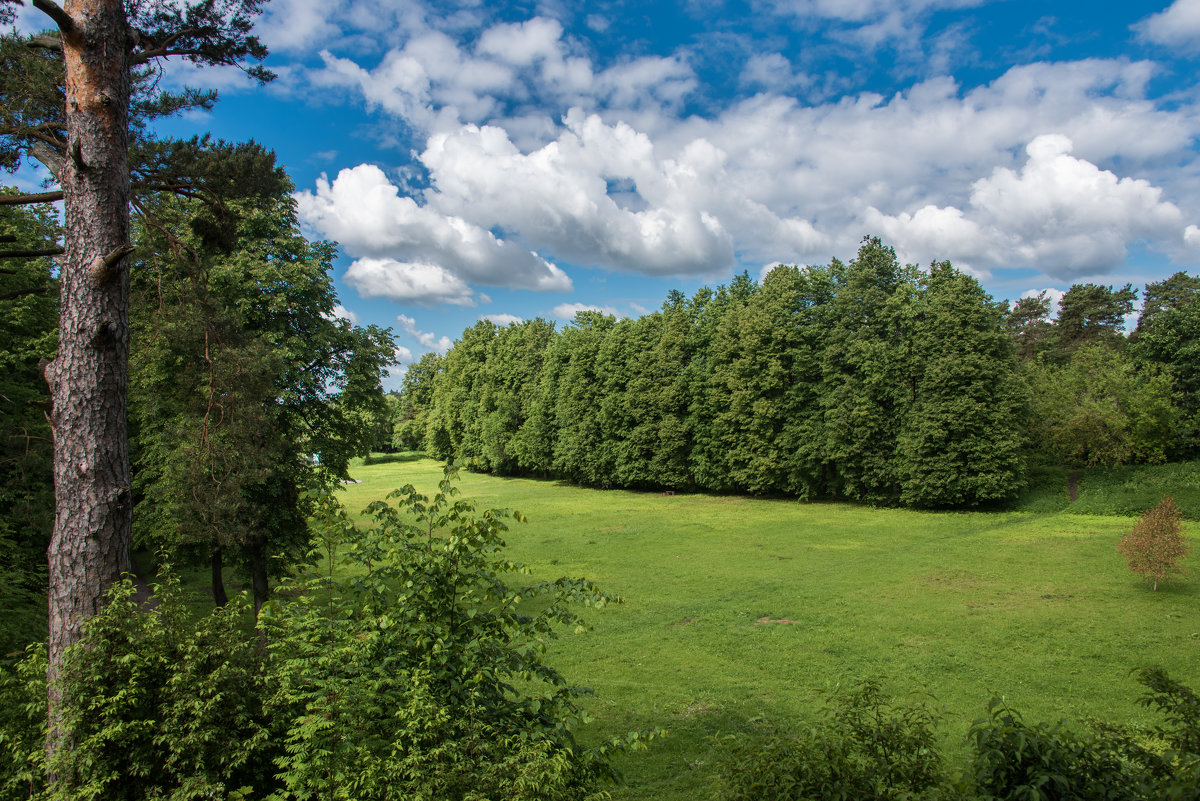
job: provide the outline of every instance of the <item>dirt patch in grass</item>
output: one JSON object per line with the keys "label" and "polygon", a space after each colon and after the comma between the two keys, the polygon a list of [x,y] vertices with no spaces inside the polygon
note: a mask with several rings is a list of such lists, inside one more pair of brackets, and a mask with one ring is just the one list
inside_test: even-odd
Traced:
{"label": "dirt patch in grass", "polygon": [[965,590],[977,588],[981,583],[977,577],[969,571],[963,570],[940,570],[931,573],[924,578],[925,583],[931,586],[943,589],[956,590]]}
{"label": "dirt patch in grass", "polygon": [[796,623],[799,621],[784,618],[778,619],[773,619],[769,617],[763,617],[756,620],[756,625],[777,624],[786,625]]}

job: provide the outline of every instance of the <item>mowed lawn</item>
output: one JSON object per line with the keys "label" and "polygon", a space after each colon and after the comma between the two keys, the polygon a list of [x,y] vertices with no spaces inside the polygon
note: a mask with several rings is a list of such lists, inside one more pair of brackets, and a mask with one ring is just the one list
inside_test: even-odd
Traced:
{"label": "mowed lawn", "polygon": [[[580,636],[566,631],[552,646],[549,660],[573,683],[592,687],[597,694],[586,702],[595,721],[582,736],[587,740],[639,728],[664,727],[671,735],[621,762],[629,783],[614,794],[623,799],[690,799],[704,796],[712,780],[713,736],[739,730],[755,715],[815,715],[830,694],[865,677],[881,677],[896,694],[925,690],[946,710],[943,733],[948,754],[963,753],[967,728],[996,693],[1030,720],[1101,718],[1150,724],[1156,718],[1136,704],[1141,689],[1129,672],[1156,663],[1182,682],[1200,690],[1200,577],[1160,586],[1157,593],[1128,571],[1115,546],[1135,519],[1052,513],[935,513],[734,497],[593,490],[558,483],[463,473],[458,486],[481,505],[515,508],[530,519],[509,531],[510,554],[533,569],[534,579],[581,575],[624,597],[624,604],[586,612],[594,629]],[[342,499],[352,513],[406,482],[431,493],[441,475],[440,464],[422,460],[359,466]],[[1184,528],[1194,543],[1200,527],[1192,522]]]}

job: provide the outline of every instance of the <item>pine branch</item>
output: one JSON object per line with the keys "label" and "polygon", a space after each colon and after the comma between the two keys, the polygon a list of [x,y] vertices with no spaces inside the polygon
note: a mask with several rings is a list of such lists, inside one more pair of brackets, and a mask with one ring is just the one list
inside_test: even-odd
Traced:
{"label": "pine branch", "polygon": [[0,259],[13,258],[37,258],[64,254],[64,249],[61,247],[52,247],[54,248],[38,249],[12,250],[8,251],[0,250]]}
{"label": "pine branch", "polygon": [[42,11],[53,19],[61,32],[65,34],[74,31],[75,27],[74,20],[53,0],[32,0],[32,5],[36,8]]}
{"label": "pine branch", "polygon": [[34,287],[0,293],[0,301],[4,301],[11,300],[30,295],[39,294],[45,294],[54,291],[55,287],[45,286],[43,287]]}
{"label": "pine branch", "polygon": [[55,179],[61,181],[61,171],[64,163],[64,159],[62,155],[52,147],[44,141],[37,141],[30,147],[30,153],[48,169]]}
{"label": "pine branch", "polygon": [[63,192],[59,190],[49,192],[12,195],[0,195],[0,206],[27,205],[38,203],[53,202],[63,199]]}
{"label": "pine branch", "polygon": [[26,42],[26,46],[36,48],[40,48],[49,50],[62,51],[62,45],[61,36],[49,33],[36,35]]}

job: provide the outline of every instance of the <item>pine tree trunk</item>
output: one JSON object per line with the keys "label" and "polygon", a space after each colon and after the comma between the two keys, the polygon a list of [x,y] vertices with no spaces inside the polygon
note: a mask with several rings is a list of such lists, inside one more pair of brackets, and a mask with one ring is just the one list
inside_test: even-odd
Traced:
{"label": "pine tree trunk", "polygon": [[131,485],[126,430],[129,283],[128,266],[130,176],[127,164],[129,91],[128,36],[123,0],[68,0],[64,9],[72,24],[60,23],[64,53],[68,155],[61,174],[65,214],[65,253],[61,273],[61,301],[58,354],[45,370],[53,399],[54,467],[56,518],[49,552],[49,667],[52,733],[47,746],[50,754],[69,741],[70,733],[57,731],[54,709],[73,700],[60,697],[54,683],[66,649],[79,639],[84,619],[97,612],[106,590],[130,567]]}

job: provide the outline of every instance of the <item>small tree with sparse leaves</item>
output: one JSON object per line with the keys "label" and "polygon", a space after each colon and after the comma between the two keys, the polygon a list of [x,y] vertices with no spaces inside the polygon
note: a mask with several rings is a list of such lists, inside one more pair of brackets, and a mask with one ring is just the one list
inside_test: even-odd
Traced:
{"label": "small tree with sparse leaves", "polygon": [[1156,592],[1158,582],[1173,574],[1183,572],[1177,563],[1188,553],[1188,546],[1182,532],[1180,510],[1173,498],[1166,496],[1154,507],[1143,514],[1130,533],[1121,539],[1117,549],[1126,559],[1132,571],[1147,578]]}

